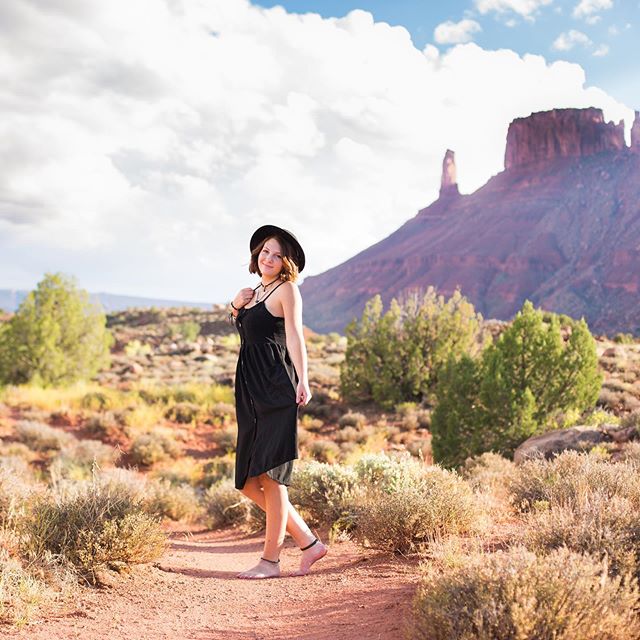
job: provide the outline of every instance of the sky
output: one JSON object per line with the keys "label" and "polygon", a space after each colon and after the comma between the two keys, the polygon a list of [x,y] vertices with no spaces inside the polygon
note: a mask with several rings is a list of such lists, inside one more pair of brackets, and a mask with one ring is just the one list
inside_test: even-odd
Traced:
{"label": "sky", "polygon": [[305,248],[308,263],[303,276],[320,273],[385,237],[437,197],[443,155],[448,147],[455,151],[461,192],[470,194],[502,169],[507,126],[513,118],[556,107],[602,107],[608,120],[626,119],[627,133],[640,102],[640,0],[481,0],[365,2],[303,1],[251,3],[247,0],[4,0],[0,12],[0,289],[31,289],[47,271],[71,274],[89,291],[222,303],[256,280],[248,274],[248,241],[254,229],[269,222],[293,230]]}

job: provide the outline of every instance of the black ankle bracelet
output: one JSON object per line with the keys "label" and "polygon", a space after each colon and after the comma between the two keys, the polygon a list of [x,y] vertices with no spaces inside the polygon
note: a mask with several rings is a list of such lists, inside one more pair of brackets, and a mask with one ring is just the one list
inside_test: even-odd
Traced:
{"label": "black ankle bracelet", "polygon": [[303,551],[309,548],[314,545],[318,542],[318,539],[316,537],[313,542],[303,548],[301,548],[301,551]]}
{"label": "black ankle bracelet", "polygon": [[269,560],[263,557],[261,557],[261,559],[270,563],[274,564],[278,564],[279,562],[279,560],[273,561],[274,560]]}

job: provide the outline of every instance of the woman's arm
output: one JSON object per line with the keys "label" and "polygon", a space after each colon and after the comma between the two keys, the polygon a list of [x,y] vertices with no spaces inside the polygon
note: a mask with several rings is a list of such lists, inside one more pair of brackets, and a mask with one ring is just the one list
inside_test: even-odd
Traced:
{"label": "woman's arm", "polygon": [[282,286],[283,291],[281,298],[285,322],[286,345],[298,377],[298,384],[296,392],[296,403],[306,405],[311,397],[309,386],[307,363],[307,354],[303,331],[302,314],[302,300],[298,287],[293,283],[287,283]]}

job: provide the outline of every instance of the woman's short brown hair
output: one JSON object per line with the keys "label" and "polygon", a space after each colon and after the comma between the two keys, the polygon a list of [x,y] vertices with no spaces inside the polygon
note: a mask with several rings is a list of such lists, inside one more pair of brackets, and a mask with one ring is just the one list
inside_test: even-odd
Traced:
{"label": "woman's short brown hair", "polygon": [[298,267],[294,259],[295,253],[293,246],[285,239],[277,235],[273,235],[266,238],[259,243],[251,253],[249,268],[250,273],[256,273],[261,276],[262,274],[258,265],[258,257],[266,242],[271,239],[277,240],[280,245],[283,265],[282,269],[280,273],[280,278],[284,281],[296,282],[299,272]]}

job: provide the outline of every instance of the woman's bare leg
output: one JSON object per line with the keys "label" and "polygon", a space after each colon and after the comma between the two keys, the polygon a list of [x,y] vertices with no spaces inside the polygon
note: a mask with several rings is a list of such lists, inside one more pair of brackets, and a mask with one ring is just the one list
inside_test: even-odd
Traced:
{"label": "woman's bare leg", "polygon": [[263,554],[258,564],[246,571],[237,575],[241,578],[268,578],[280,576],[279,561],[279,554],[284,542],[288,512],[287,508],[288,498],[285,486],[271,479],[265,474],[261,474],[258,478],[261,485],[266,507],[266,530]]}
{"label": "woman's bare leg", "polygon": [[[287,495],[287,512],[286,529],[298,546],[302,548],[314,541],[315,537],[302,517],[295,508],[289,501]],[[266,505],[265,498],[261,484],[257,477],[252,477],[247,479],[245,485],[241,491],[244,495],[248,497],[264,511],[266,511]]]}
{"label": "woman's bare leg", "polygon": [[[267,512],[267,532],[263,557],[274,561],[278,556],[272,558],[270,554],[272,550],[268,545],[270,539],[269,530],[269,498],[265,496],[265,489],[269,495],[270,488],[275,492],[277,504],[284,498],[285,503],[282,507],[286,513],[285,526],[300,548],[309,547],[303,551],[299,570],[292,575],[306,575],[313,563],[326,555],[328,548],[319,540],[313,534],[301,516],[289,501],[286,486],[281,485],[265,474],[258,477],[248,478],[241,492],[251,499],[261,508]],[[280,575],[276,564],[272,564],[270,569],[264,565],[269,564],[261,561],[256,567],[238,576],[241,577],[271,577],[263,574]],[[276,540],[282,540],[277,548],[278,554],[284,540],[284,526],[280,535],[280,530],[276,530]],[[277,518],[283,516],[277,516],[275,521],[280,522]]]}

